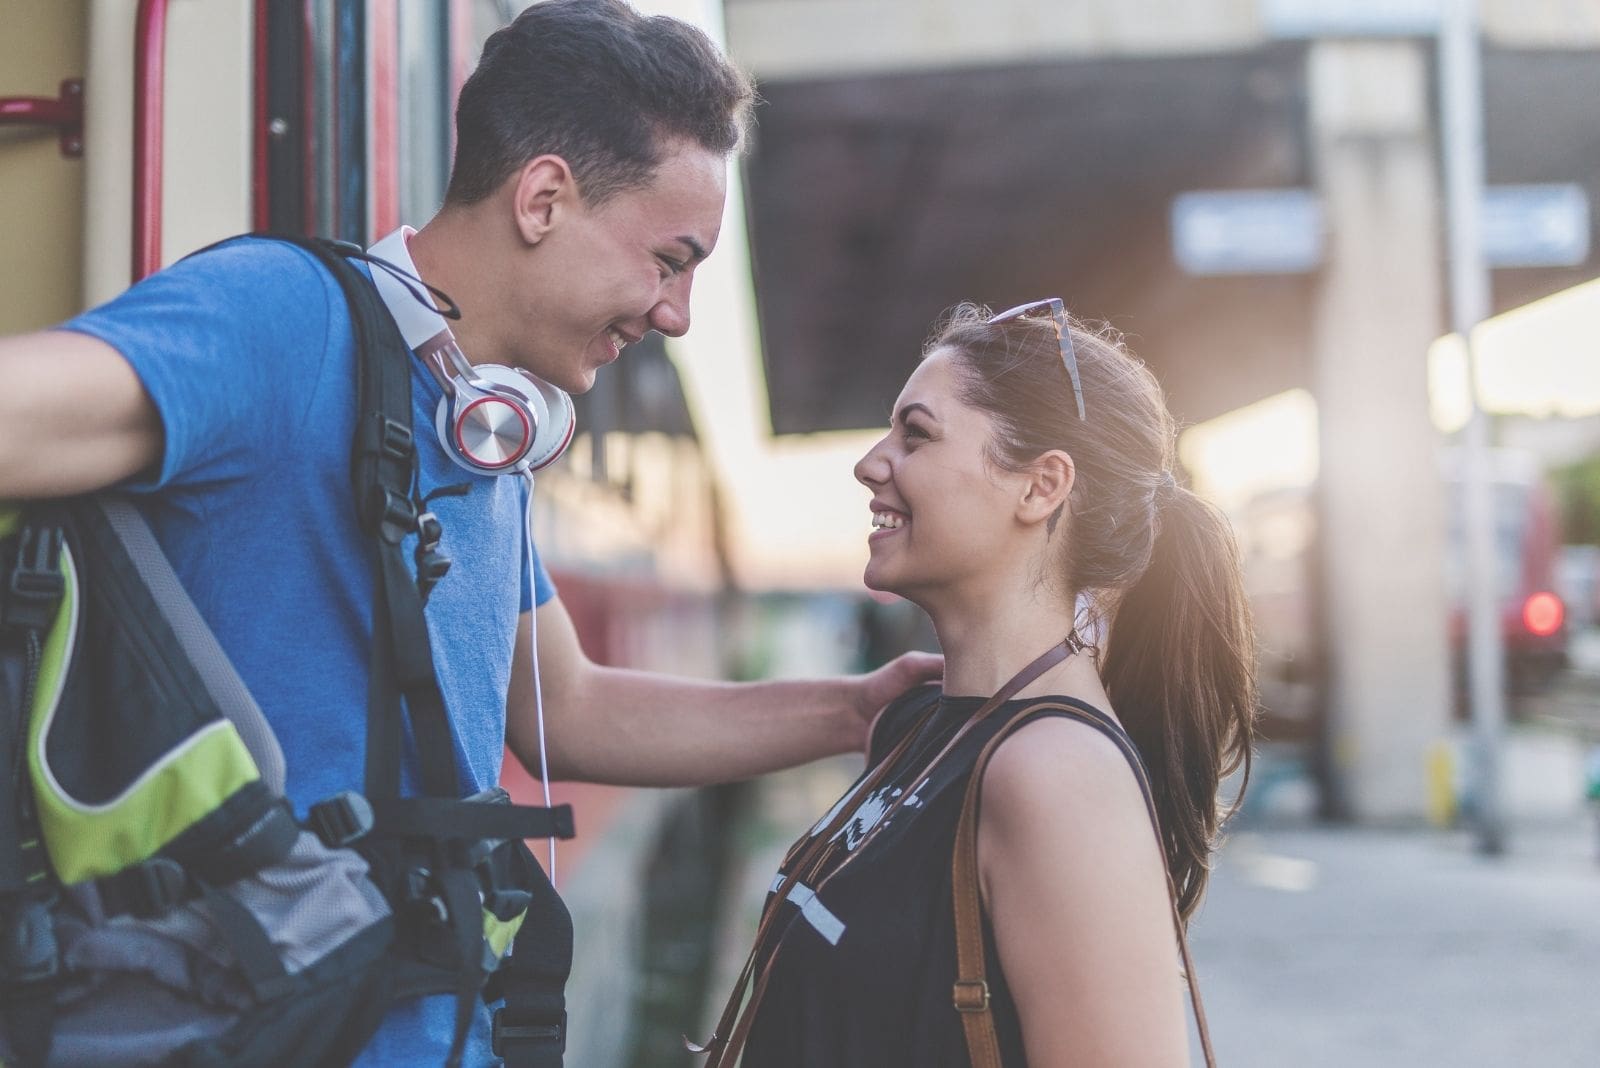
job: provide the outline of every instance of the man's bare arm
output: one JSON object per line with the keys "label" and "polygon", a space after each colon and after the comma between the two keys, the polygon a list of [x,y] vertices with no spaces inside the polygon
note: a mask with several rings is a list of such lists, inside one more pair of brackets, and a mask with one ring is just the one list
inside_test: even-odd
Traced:
{"label": "man's bare arm", "polygon": [[156,465],[162,453],[163,441],[160,417],[131,366],[113,347],[87,335],[65,331],[50,331],[0,338],[0,499],[64,496],[102,488]]}
{"label": "man's bare arm", "polygon": [[[559,597],[538,608],[538,634],[551,778],[645,786],[685,786],[737,780],[862,747],[868,722],[885,703],[916,683],[939,675],[943,661],[929,654],[913,654],[867,675],[830,679],[732,683],[698,680],[596,665],[585,656]],[[535,776],[540,772],[526,619],[520,624],[508,710],[508,742],[514,754]]]}

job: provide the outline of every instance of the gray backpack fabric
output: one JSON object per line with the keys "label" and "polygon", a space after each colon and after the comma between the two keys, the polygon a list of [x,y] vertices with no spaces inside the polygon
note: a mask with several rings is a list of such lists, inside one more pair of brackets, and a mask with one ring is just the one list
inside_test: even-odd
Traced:
{"label": "gray backpack fabric", "polygon": [[[0,698],[12,788],[0,858],[0,901],[5,901],[4,1004],[0,1019],[0,1061],[84,1066],[239,1062],[228,1036],[249,1014],[283,999],[307,999],[342,1015],[359,1011],[350,1001],[379,991],[357,981],[392,939],[392,911],[355,850],[330,848],[296,823],[282,799],[284,763],[276,738],[174,576],[144,522],[129,502],[107,497],[15,510],[3,523],[5,596],[0,605],[5,658],[23,663]],[[57,600],[43,627],[30,626],[30,609],[54,592]],[[304,1036],[285,1033],[275,1054],[293,1060]],[[40,579],[54,572],[60,586]]]}

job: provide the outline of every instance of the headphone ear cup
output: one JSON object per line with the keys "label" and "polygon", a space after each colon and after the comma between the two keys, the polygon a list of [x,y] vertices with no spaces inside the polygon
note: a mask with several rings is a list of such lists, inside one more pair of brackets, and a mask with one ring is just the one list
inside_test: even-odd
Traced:
{"label": "headphone ear cup", "polygon": [[[443,397],[436,412],[436,428],[448,454],[467,469],[483,473],[508,473],[523,467],[532,472],[552,464],[564,451],[575,432],[575,413],[571,398],[562,390],[530,375],[504,365],[480,364],[473,367],[474,382],[469,384],[456,380],[454,397]],[[486,396],[504,402],[523,413],[531,439],[515,454],[496,465],[485,464],[465,454],[457,439],[458,424],[469,406]]]}
{"label": "headphone ear cup", "polygon": [[453,375],[451,392],[441,399],[435,415],[436,430],[448,455],[463,468],[481,474],[505,474],[517,471],[526,457],[542,418],[527,383],[510,368],[482,365],[475,368],[471,380]]}
{"label": "headphone ear cup", "polygon": [[534,390],[534,405],[539,416],[533,441],[525,458],[528,471],[537,471],[551,464],[564,453],[575,433],[575,410],[570,396],[562,390],[540,379],[524,374],[523,381]]}

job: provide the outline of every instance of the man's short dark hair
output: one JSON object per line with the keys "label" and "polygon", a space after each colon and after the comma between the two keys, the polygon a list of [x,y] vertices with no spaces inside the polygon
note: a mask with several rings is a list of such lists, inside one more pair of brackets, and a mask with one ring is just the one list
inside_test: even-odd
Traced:
{"label": "man's short dark hair", "polygon": [[664,16],[645,17],[621,0],[551,0],[533,5],[488,39],[478,66],[462,88],[456,112],[457,145],[446,202],[465,205],[484,199],[533,157],[552,153],[568,161],[586,202],[597,203],[618,192],[647,183],[661,161],[667,140],[680,139],[724,155],[740,146],[754,98],[751,82],[703,32],[684,22]]}

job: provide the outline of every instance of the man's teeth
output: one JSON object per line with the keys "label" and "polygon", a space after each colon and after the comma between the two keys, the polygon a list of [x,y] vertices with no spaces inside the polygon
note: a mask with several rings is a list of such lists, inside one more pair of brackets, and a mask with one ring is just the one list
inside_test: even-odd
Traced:
{"label": "man's teeth", "polygon": [[898,529],[904,522],[904,518],[894,513],[884,512],[874,512],[872,524],[875,529]]}
{"label": "man's teeth", "polygon": [[628,344],[627,339],[620,333],[614,329],[608,331],[608,335],[619,351]]}

